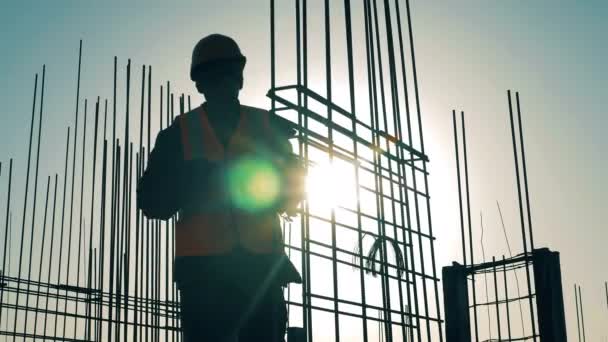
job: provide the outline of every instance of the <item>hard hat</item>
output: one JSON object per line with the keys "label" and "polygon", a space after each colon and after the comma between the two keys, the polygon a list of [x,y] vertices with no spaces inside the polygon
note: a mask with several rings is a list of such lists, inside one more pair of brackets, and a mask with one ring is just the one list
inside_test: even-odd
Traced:
{"label": "hard hat", "polygon": [[242,70],[246,62],[246,58],[242,54],[238,45],[232,38],[219,34],[211,34],[201,39],[195,46],[193,50],[190,74],[191,80],[194,80],[198,69],[208,63],[220,61],[233,61],[238,62]]}

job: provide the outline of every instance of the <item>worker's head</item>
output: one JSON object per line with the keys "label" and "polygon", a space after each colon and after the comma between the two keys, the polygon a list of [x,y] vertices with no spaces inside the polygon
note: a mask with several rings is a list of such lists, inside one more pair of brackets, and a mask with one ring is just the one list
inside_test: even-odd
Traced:
{"label": "worker's head", "polygon": [[212,34],[200,40],[196,45],[193,51],[190,73],[190,77],[195,83],[198,91],[205,96],[207,101],[229,101],[238,99],[238,94],[243,85],[243,70],[247,59],[242,54],[236,42],[229,37],[218,34]]}

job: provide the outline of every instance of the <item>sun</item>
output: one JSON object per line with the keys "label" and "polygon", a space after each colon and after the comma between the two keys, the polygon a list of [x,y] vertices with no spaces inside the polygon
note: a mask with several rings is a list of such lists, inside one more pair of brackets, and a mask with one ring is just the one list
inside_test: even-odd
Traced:
{"label": "sun", "polygon": [[331,209],[340,206],[350,206],[356,199],[356,188],[357,186],[355,178],[353,165],[342,161],[335,160],[334,162],[327,161],[315,164],[309,167],[306,179],[306,197],[309,205],[322,209]]}

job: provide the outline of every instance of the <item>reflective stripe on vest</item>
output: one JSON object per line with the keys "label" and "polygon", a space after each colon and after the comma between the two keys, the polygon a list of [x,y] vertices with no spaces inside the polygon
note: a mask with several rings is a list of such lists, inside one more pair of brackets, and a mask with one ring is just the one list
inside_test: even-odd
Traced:
{"label": "reflective stripe on vest", "polygon": [[[179,219],[176,226],[176,256],[195,256],[221,254],[228,253],[238,245],[254,253],[269,253],[281,251],[282,245],[281,231],[276,213],[257,215],[234,209],[224,211],[216,211],[196,213]],[[234,158],[252,151],[252,146],[247,143],[247,139],[252,132],[254,116],[259,114],[250,112],[247,108],[242,107],[238,124],[229,140],[226,149],[222,146],[211,126],[204,110],[201,106],[179,117],[184,160],[192,160],[203,159],[214,162],[222,162],[230,158]],[[262,118],[262,128],[265,134],[272,135],[268,112],[260,111]]]}

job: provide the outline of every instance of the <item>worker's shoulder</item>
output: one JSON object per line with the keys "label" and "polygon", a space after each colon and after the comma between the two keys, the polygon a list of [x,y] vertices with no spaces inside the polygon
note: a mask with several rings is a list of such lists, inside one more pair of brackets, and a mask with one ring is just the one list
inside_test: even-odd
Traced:
{"label": "worker's shoulder", "polygon": [[[179,115],[174,118],[172,123],[168,128],[164,129],[170,133],[178,134],[179,135],[183,121],[188,121],[195,118],[201,113],[198,111],[199,107],[190,110]],[[190,123],[186,122],[186,126],[189,126]]]}
{"label": "worker's shoulder", "polygon": [[243,109],[249,113],[256,115],[259,118],[267,117],[271,126],[276,133],[289,137],[295,136],[296,132],[296,125],[290,121],[275,114],[266,109],[250,106],[245,105],[241,105]]}
{"label": "worker's shoulder", "polygon": [[199,107],[196,107],[175,117],[171,126],[175,126],[179,128],[180,121],[185,118],[187,119],[195,117],[195,116],[200,114]]}
{"label": "worker's shoulder", "polygon": [[158,139],[163,140],[169,142],[175,142],[180,140],[180,120],[182,116],[189,114],[190,113],[184,113],[175,117],[172,122],[169,126],[165,128],[160,130],[158,134]]}

